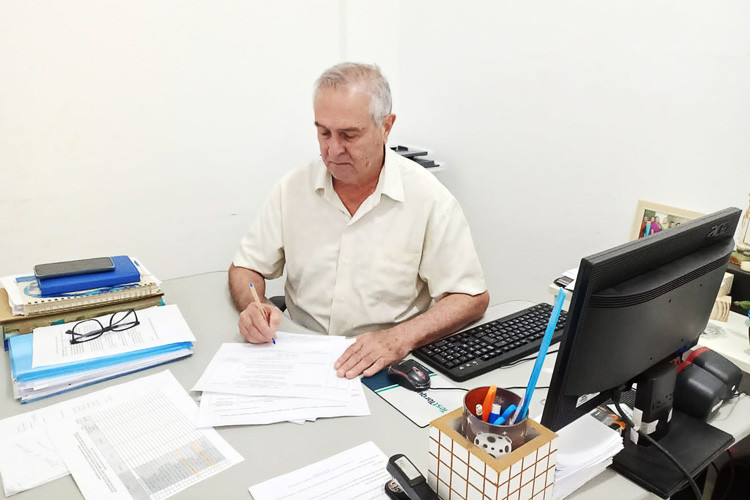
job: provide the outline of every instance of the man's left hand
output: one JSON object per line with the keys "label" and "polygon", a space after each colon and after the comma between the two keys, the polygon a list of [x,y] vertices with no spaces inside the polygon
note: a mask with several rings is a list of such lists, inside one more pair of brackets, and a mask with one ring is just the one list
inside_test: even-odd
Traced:
{"label": "man's left hand", "polygon": [[334,365],[339,377],[354,378],[361,374],[367,377],[372,376],[392,362],[403,359],[411,350],[405,341],[404,336],[388,330],[372,332],[359,335],[356,340],[341,356]]}

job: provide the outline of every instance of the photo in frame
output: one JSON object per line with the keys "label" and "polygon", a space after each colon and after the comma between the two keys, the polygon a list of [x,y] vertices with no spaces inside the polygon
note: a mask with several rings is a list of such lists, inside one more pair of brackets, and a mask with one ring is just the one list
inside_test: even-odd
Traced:
{"label": "photo in frame", "polygon": [[655,234],[661,231],[676,227],[682,223],[699,217],[705,214],[697,212],[650,202],[639,200],[631,234],[631,240],[639,239],[651,235]]}

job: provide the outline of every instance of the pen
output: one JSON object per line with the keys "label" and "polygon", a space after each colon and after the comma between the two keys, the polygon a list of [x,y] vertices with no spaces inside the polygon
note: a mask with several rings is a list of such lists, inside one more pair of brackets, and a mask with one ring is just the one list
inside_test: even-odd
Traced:
{"label": "pen", "polygon": [[556,302],[553,308],[533,369],[522,401],[520,407],[511,420],[511,423],[519,422],[525,418],[536,384],[557,324],[565,298],[565,290],[561,287],[559,290]]}
{"label": "pen", "polygon": [[502,414],[498,416],[492,421],[490,423],[494,425],[500,425],[504,423],[508,418],[516,409],[516,405],[510,404],[505,410]]}
{"label": "pen", "polygon": [[[266,322],[270,324],[270,318],[266,310],[263,306],[260,300],[256,290],[251,282],[249,285],[252,295],[257,306],[258,306],[266,321]],[[275,338],[272,339],[273,344],[276,344]]]}

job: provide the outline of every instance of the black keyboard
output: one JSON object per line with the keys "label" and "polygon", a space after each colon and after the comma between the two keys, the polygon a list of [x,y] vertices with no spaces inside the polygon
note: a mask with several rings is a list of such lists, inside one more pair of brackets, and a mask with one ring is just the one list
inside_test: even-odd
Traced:
{"label": "black keyboard", "polygon": [[[551,304],[541,303],[502,318],[467,329],[416,349],[413,353],[416,357],[455,381],[461,382],[508,364],[538,351],[553,308]],[[562,311],[552,338],[552,343],[560,342],[567,313]]]}

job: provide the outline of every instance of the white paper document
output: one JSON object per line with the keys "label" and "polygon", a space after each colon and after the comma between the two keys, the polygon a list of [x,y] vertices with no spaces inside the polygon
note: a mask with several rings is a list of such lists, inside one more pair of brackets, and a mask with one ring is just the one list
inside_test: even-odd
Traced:
{"label": "white paper document", "polygon": [[197,406],[169,371],[149,377],[151,383],[148,388],[135,391],[119,390],[117,399],[104,407],[77,417],[65,419],[48,427],[48,433],[85,497],[89,499],[141,498],[156,499],[166,498],[241,461],[242,457],[213,430],[198,430],[195,426]]}
{"label": "white paper document", "polygon": [[6,419],[0,423],[0,432],[3,436],[0,440],[0,475],[2,479],[4,493],[7,497],[64,476],[68,474],[68,470],[61,458],[52,444],[43,427],[37,427],[35,422],[30,420],[26,422],[16,421],[19,426],[12,425],[4,425]]}
{"label": "white paper document", "polygon": [[361,416],[370,414],[362,384],[354,384],[348,401],[341,401],[293,397],[285,398],[261,396],[246,396],[203,392],[201,397],[198,421],[198,427],[211,427],[235,425],[267,424],[285,421],[301,422],[306,421],[313,421],[318,418],[344,416]]}
{"label": "white paper document", "polygon": [[[89,498],[116,498],[122,484],[130,486],[137,480],[148,496],[131,495],[136,498],[163,498],[243,460],[214,430],[196,430],[194,422],[197,415],[197,406],[167,369],[160,373],[118,385],[34,411],[0,420],[0,471],[6,496],[48,482],[72,471],[79,488],[84,483],[89,491],[83,494]],[[212,466],[201,470],[209,460]],[[183,475],[187,469],[191,471],[187,478]],[[178,455],[182,461],[172,460]]]}
{"label": "white paper document", "polygon": [[[70,416],[75,416],[100,407],[110,401],[116,386],[102,391],[59,403],[45,408],[17,415],[0,420],[0,469],[5,495],[8,496],[48,482],[68,474],[68,469],[47,434],[46,429],[49,424]],[[137,386],[142,379],[129,383]]]}
{"label": "white paper document", "polygon": [[612,457],[623,449],[622,436],[617,432],[590,415],[586,414],[558,431],[558,448],[553,495],[554,500],[561,500],[603,471],[606,467],[612,463]]}
{"label": "white paper document", "polygon": [[392,478],[386,470],[387,458],[373,442],[368,442],[298,470],[266,481],[250,487],[249,490],[254,500],[289,500],[340,499],[344,500],[359,499],[389,499],[384,490],[384,484]]}
{"label": "white paper document", "polygon": [[192,390],[216,393],[252,396],[301,397],[342,401],[349,400],[353,385],[360,384],[359,379],[338,378],[333,367],[336,361],[353,340],[337,337],[326,337],[318,335],[305,335],[277,332],[275,344],[226,343],[222,345]]}
{"label": "white paper document", "polygon": [[[78,344],[70,344],[70,335],[64,333],[72,327],[69,323],[45,327],[35,328],[33,336],[33,348],[32,367],[38,367],[105,357],[182,342],[195,342],[195,338],[177,306],[173,304],[148,308],[136,311],[140,325],[121,331],[109,331],[95,339]],[[108,327],[111,314],[97,318],[104,327]],[[90,320],[86,325],[96,325]]]}

